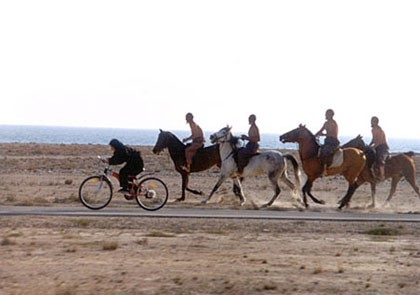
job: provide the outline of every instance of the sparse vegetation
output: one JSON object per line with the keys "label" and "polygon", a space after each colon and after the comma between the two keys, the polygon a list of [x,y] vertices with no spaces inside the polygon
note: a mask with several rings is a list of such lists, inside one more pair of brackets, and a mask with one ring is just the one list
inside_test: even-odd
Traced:
{"label": "sparse vegetation", "polygon": [[319,274],[323,272],[323,270],[321,266],[318,266],[314,269],[313,274]]}
{"label": "sparse vegetation", "polygon": [[8,238],[5,238],[1,240],[0,243],[1,246],[7,246],[16,245],[16,242],[15,241]]}
{"label": "sparse vegetation", "polygon": [[92,222],[91,220],[87,219],[78,219],[74,221],[75,225],[83,227],[85,227],[89,226]]}
{"label": "sparse vegetation", "polygon": [[145,235],[148,237],[154,237],[167,238],[171,238],[176,236],[175,234],[162,232],[158,231],[152,231]]}
{"label": "sparse vegetation", "polygon": [[102,247],[103,250],[106,251],[113,251],[117,249],[118,247],[118,242],[114,241],[104,241]]}
{"label": "sparse vegetation", "polygon": [[400,235],[400,231],[396,229],[392,228],[382,227],[377,227],[368,230],[364,232],[365,234],[377,236],[393,236]]}
{"label": "sparse vegetation", "polygon": [[73,184],[73,180],[71,179],[66,179],[64,182],[65,185],[69,185]]}

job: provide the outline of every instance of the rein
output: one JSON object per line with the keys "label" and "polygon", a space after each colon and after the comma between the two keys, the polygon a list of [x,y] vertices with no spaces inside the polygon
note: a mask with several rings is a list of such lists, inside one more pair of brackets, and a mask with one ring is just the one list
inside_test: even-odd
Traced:
{"label": "rein", "polygon": [[229,158],[237,152],[238,148],[237,149],[236,145],[238,141],[240,139],[236,137],[232,137],[229,141],[230,144],[232,149],[231,153],[229,153],[229,154],[223,161],[227,160]]}
{"label": "rein", "polygon": [[[236,150],[236,145],[232,140],[236,138],[234,136],[232,139],[228,141],[230,145],[232,150],[222,161],[222,162],[225,161],[234,155],[237,149]],[[219,140],[225,136],[221,136],[215,139]]]}
{"label": "rein", "polygon": [[226,156],[226,158],[221,162],[225,161],[232,156],[235,152],[235,151],[232,146],[232,149],[231,154],[230,152],[228,156]]}

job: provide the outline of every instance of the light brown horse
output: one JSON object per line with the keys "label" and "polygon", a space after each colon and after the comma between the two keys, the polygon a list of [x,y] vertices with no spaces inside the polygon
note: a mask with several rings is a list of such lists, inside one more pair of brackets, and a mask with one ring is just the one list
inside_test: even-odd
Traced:
{"label": "light brown horse", "polygon": [[[390,201],[396,190],[398,182],[399,182],[403,176],[420,198],[420,190],[416,183],[416,169],[414,161],[412,158],[414,153],[410,152],[405,153],[401,153],[394,155],[386,160],[385,165],[385,179],[391,178],[391,188],[384,205],[387,205]],[[369,161],[373,163],[375,160],[375,153],[374,149],[366,145],[361,136],[359,135],[341,147],[355,147],[365,152]],[[375,207],[375,203],[376,185],[377,181],[370,167],[372,165],[367,165],[360,179],[360,181],[364,180],[370,183],[371,187],[371,193],[372,203],[367,207]]]}
{"label": "light brown horse", "polygon": [[[325,202],[314,197],[311,192],[313,182],[323,174],[323,166],[318,156],[319,146],[315,136],[303,125],[299,125],[299,127],[280,136],[280,141],[284,143],[289,142],[295,142],[299,144],[299,152],[303,167],[304,172],[307,174],[308,179],[302,189],[303,197],[303,201],[306,207],[308,207],[306,195],[308,194],[313,201],[320,204],[324,204]],[[347,204],[357,188],[362,184],[358,182],[358,177],[365,167],[366,161],[365,155],[361,150],[354,148],[347,148],[343,150],[343,163],[339,166],[327,169],[327,175],[342,174],[348,183],[348,189],[344,197],[339,202],[339,209],[347,205]]]}

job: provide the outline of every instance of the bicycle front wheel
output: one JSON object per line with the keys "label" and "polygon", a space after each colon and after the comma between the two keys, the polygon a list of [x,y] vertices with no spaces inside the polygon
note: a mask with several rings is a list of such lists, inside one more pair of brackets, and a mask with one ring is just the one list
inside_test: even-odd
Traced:
{"label": "bicycle front wheel", "polygon": [[112,185],[106,177],[100,176],[91,176],[84,180],[80,186],[79,191],[79,198],[82,204],[88,208],[94,210],[98,210],[103,208],[107,206],[110,202],[112,198]]}
{"label": "bicycle front wheel", "polygon": [[163,181],[158,178],[154,177],[149,177],[142,180],[138,185],[139,189],[138,193],[136,197],[136,200],[139,206],[146,210],[151,211],[159,210],[161,208],[165,205],[168,199],[168,190],[166,185]]}

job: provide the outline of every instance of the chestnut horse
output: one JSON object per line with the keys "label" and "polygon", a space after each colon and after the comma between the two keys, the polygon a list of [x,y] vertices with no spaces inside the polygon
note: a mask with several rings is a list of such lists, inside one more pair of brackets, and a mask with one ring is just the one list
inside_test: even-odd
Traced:
{"label": "chestnut horse", "polygon": [[[280,136],[280,141],[284,143],[291,142],[295,142],[299,144],[299,153],[302,163],[304,172],[307,174],[308,179],[302,189],[303,197],[303,201],[306,207],[308,207],[306,195],[308,194],[313,201],[320,204],[325,204],[324,200],[319,200],[312,195],[311,191],[313,183],[316,179],[322,176],[323,172],[323,166],[318,156],[318,152],[320,147],[315,137],[302,123],[299,127]],[[354,148],[347,148],[343,150],[343,162],[340,166],[334,167],[329,167],[327,170],[327,176],[338,174],[342,174],[348,183],[348,189],[344,197],[338,202],[339,206],[339,210],[347,204],[357,188],[362,184],[358,182],[358,177],[365,167],[366,161],[365,155],[361,150]]]}
{"label": "chestnut horse", "polygon": [[[408,152],[406,153],[400,153],[386,159],[385,166],[385,179],[391,178],[391,188],[384,205],[387,205],[390,201],[396,190],[397,185],[403,176],[420,198],[420,190],[416,183],[416,169],[414,161],[412,158],[414,154],[413,152]],[[355,147],[365,152],[369,161],[373,163],[376,157],[375,150],[367,145],[365,143],[360,135],[358,136],[347,143],[342,147]],[[375,207],[376,181],[370,165],[367,166],[364,171],[361,178],[370,183],[371,187],[371,193],[372,203],[367,207]]]}
{"label": "chestnut horse", "polygon": [[[188,188],[189,178],[189,174],[182,167],[186,164],[185,151],[186,145],[181,142],[174,134],[168,131],[164,131],[160,130],[160,133],[153,149],[153,153],[158,154],[167,147],[171,158],[175,166],[176,171],[181,174],[182,180],[182,193],[181,198],[176,199],[179,201],[185,201],[185,190],[186,190],[194,194],[202,195],[203,192]],[[218,145],[214,145],[200,149],[194,157],[191,167],[191,172],[198,172],[206,170],[215,165],[219,167],[221,166],[221,162]]]}

